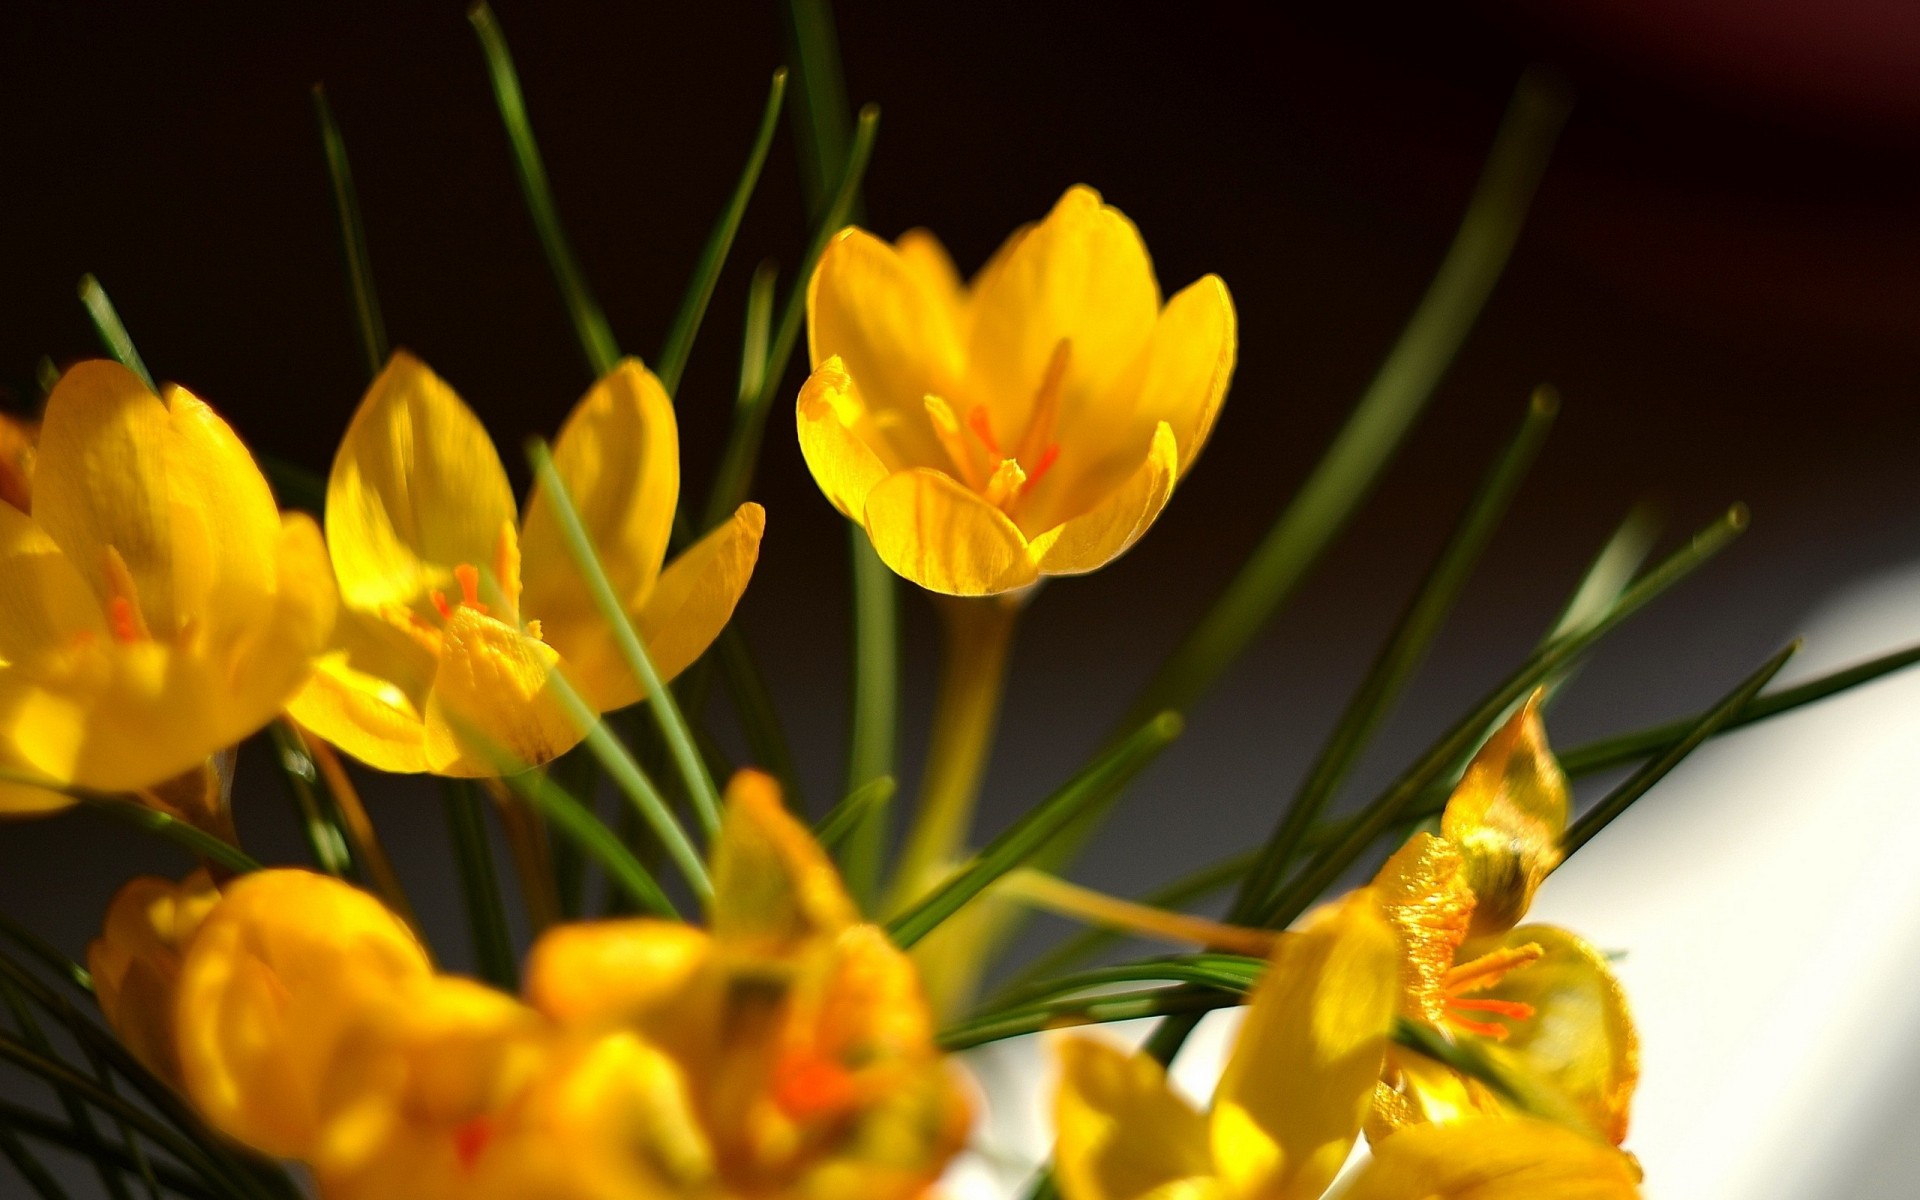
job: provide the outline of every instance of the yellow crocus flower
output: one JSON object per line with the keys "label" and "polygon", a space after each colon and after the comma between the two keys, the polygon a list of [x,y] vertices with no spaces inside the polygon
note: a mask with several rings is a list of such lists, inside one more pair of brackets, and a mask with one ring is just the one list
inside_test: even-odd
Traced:
{"label": "yellow crocus flower", "polygon": [[183,1083],[174,1037],[173,1008],[181,962],[188,943],[220,896],[204,868],[177,883],[154,876],[137,877],[121,887],[110,902],[101,935],[87,946],[87,963],[100,1011],[122,1043],[155,1075],[178,1088]]}
{"label": "yellow crocus flower", "polygon": [[1123,553],[1153,522],[1208,437],[1228,387],[1237,349],[1235,316],[1227,287],[1208,274],[1163,303],[1146,247],[1132,223],[1089,187],[1070,188],[1043,220],[1016,231],[970,284],[963,285],[939,242],[922,230],[889,244],[853,227],[830,242],[808,286],[809,344],[813,369],[796,406],[801,449],[820,488],[839,511],[865,527],[879,556],[897,573],[934,592],[976,596],[1012,591],[1047,575],[1088,573]]}
{"label": "yellow crocus flower", "polygon": [[[48,398],[36,454],[29,512],[0,503],[0,770],[99,791],[140,793],[163,787],[264,726],[303,684],[333,624],[336,598],[319,532],[306,516],[281,515],[255,462],[224,421],[200,400],[175,385],[155,396],[130,370],[109,361],[88,361],[68,369]],[[67,800],[46,790],[0,782],[0,812],[17,814],[62,806]]]}
{"label": "yellow crocus flower", "polygon": [[[933,1041],[933,1021],[911,962],[874,926],[861,923],[826,854],[786,811],[770,778],[744,771],[729,785],[725,819],[713,853],[714,894],[708,931],[647,918],[564,926],[544,936],[530,956],[525,983],[530,1003],[564,1027],[659,1048],[679,1082],[670,1088],[660,1063],[632,1073],[587,1069],[566,1103],[600,1119],[575,1131],[583,1171],[596,1179],[626,1180],[626,1190],[533,1189],[543,1195],[704,1194],[719,1196],[907,1198],[924,1193],[965,1138],[970,1108]],[[642,1095],[685,1093],[666,1110],[697,1113],[699,1138],[681,1137],[673,1149],[637,1150],[648,1138]],[[604,1052],[628,1059],[638,1052],[617,1040]]]}
{"label": "yellow crocus flower", "polygon": [[32,482],[37,438],[37,426],[6,413],[0,413],[0,500],[23,512],[30,511]]}
{"label": "yellow crocus flower", "polygon": [[[1617,1145],[1626,1136],[1630,1103],[1638,1072],[1638,1040],[1623,992],[1602,954],[1572,932],[1545,925],[1517,926],[1541,881],[1560,861],[1559,842],[1569,815],[1567,781],[1548,747],[1535,696],[1485,743],[1446,805],[1439,834],[1417,833],[1384,864],[1373,885],[1398,935],[1402,953],[1401,1013],[1459,1037],[1476,1039],[1484,1052],[1542,1088],[1542,1096]],[[1392,1053],[1370,1130],[1378,1134],[1425,1120],[1448,1120],[1503,1107],[1489,1092],[1418,1055]]]}
{"label": "yellow crocus flower", "polygon": [[[1297,931],[1282,935],[1249,1007],[1209,1111],[1201,1114],[1172,1089],[1159,1062],[1091,1038],[1070,1038],[1060,1045],[1062,1076],[1056,1099],[1055,1177],[1066,1200],[1312,1200],[1327,1194],[1359,1134],[1385,1057],[1396,1005],[1399,946],[1377,896],[1365,888],[1312,914]],[[1630,1159],[1601,1142],[1541,1121],[1481,1118],[1458,1124],[1426,1126],[1382,1138],[1373,1160],[1340,1195],[1375,1200],[1514,1200],[1545,1195],[1630,1200],[1638,1194]],[[1547,1185],[1577,1179],[1584,1190],[1558,1191]]]}
{"label": "yellow crocus flower", "polygon": [[[368,764],[389,771],[484,777],[547,762],[576,744],[585,734],[554,692],[558,670],[596,713],[635,704],[644,694],[567,547],[548,497],[537,484],[521,522],[504,468],[482,425],[453,389],[405,352],[395,354],[362,400],[333,463],[326,501],[327,542],[344,603],[335,641],[290,711],[299,722]],[[671,403],[655,376],[629,358],[593,386],[569,416],[554,446],[554,465],[663,681],[672,678],[702,653],[729,619],[755,565],[765,514],[751,503],[663,568],[679,489],[678,438]]]}

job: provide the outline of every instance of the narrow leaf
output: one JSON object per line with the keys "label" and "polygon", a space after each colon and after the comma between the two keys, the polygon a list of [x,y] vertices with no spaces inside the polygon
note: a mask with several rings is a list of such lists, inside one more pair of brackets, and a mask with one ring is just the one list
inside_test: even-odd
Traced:
{"label": "narrow leaf", "polygon": [[554,829],[600,865],[610,884],[631,899],[643,911],[674,920],[678,915],[672,903],[649,872],[590,809],[544,773],[536,771],[508,777],[504,783],[531,804]]}
{"label": "narrow leaf", "polygon": [[485,820],[485,803],[469,781],[449,778],[441,780],[444,804],[478,975],[508,993],[517,989],[518,973],[496,866]]}
{"label": "narrow leaf", "polygon": [[896,781],[890,776],[881,776],[850,792],[814,826],[814,837],[829,851],[837,850],[853,830],[869,817],[872,809],[888,805],[897,791]]}
{"label": "narrow leaf", "polygon": [[371,376],[379,374],[388,357],[388,340],[372,275],[371,262],[345,144],[332,112],[323,84],[315,83],[312,93],[329,174],[333,201],[339,224],[350,293],[354,304],[356,330]]}
{"label": "narrow leaf", "polygon": [[82,276],[78,286],[78,294],[92,321],[104,347],[112,358],[135,373],[151,391],[155,388],[154,380],[134,346],[129,334],[107,294],[96,278],[90,273]]}

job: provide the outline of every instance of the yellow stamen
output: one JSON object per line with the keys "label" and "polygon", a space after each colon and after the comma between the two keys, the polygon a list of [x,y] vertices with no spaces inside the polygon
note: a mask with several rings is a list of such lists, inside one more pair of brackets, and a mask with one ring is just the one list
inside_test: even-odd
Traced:
{"label": "yellow stamen", "polygon": [[985,484],[982,470],[976,462],[974,450],[950,405],[941,397],[930,394],[922,399],[933,430],[951,462],[960,481],[976,491],[984,490]]}
{"label": "yellow stamen", "polygon": [[1279,934],[1273,931],[1237,926],[1185,914],[1171,912],[1119,898],[1076,885],[1044,872],[1023,868],[1009,873],[999,885],[999,891],[1041,909],[1088,923],[1162,941],[1197,945],[1263,958],[1271,954]]}
{"label": "yellow stamen", "polygon": [[1002,460],[989,479],[982,493],[988,503],[1005,510],[1019,497],[1026,483],[1027,478],[1018,461],[1010,458]]}
{"label": "yellow stamen", "polygon": [[1013,457],[1025,463],[1039,463],[1053,441],[1053,435],[1058,419],[1064,378],[1071,356],[1071,339],[1061,338],[1052,352],[1025,431]]}
{"label": "yellow stamen", "polygon": [[1544,954],[1543,948],[1536,943],[1527,943],[1520,946],[1500,949],[1452,967],[1445,976],[1442,983],[1444,990],[1451,995],[1461,995],[1493,986],[1510,973],[1538,961]]}

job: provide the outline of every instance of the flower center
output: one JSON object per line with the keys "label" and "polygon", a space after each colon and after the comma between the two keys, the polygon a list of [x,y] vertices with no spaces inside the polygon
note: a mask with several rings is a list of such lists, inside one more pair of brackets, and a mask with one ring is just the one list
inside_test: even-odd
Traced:
{"label": "flower center", "polygon": [[1535,1015],[1535,1008],[1527,1003],[1472,995],[1500,982],[1506,975],[1531,965],[1543,956],[1544,950],[1535,942],[1516,947],[1504,948],[1457,965],[1449,970],[1442,984],[1445,994],[1445,1019],[1450,1026],[1461,1031],[1496,1040],[1505,1040],[1513,1032],[1509,1026],[1481,1018],[1478,1014],[1520,1021],[1529,1020]]}
{"label": "flower center", "polygon": [[479,575],[476,567],[468,563],[461,563],[454,568],[453,573],[461,589],[461,599],[450,603],[443,592],[437,589],[430,591],[430,599],[443,619],[451,619],[456,609],[464,605],[482,615],[488,614],[488,606],[481,602],[478,595]]}
{"label": "flower center", "polygon": [[108,593],[105,609],[109,629],[114,639],[124,644],[151,639],[152,635],[140,605],[137,587],[125,560],[114,546],[105,547],[103,558],[103,577]]}
{"label": "flower center", "polygon": [[1025,428],[1018,442],[1009,450],[993,429],[991,413],[985,404],[976,404],[968,409],[963,423],[942,398],[930,395],[924,400],[934,429],[962,481],[1008,515],[1013,516],[1022,500],[1057,463],[1061,449],[1054,436],[1058,421],[1064,379],[1071,357],[1071,339],[1058,340],[1046,367]]}

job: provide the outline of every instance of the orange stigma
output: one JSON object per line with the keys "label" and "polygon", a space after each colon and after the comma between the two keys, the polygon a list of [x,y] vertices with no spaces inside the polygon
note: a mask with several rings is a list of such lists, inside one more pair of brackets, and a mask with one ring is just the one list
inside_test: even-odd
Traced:
{"label": "orange stigma", "polygon": [[114,638],[121,643],[129,644],[142,640],[145,630],[136,606],[128,596],[112,596],[107,607],[108,620]]}
{"label": "orange stigma", "polygon": [[493,1139],[495,1131],[492,1119],[485,1114],[473,1118],[456,1128],[452,1134],[454,1150],[458,1161],[463,1169],[471,1170],[475,1163]]}
{"label": "orange stigma", "polygon": [[428,596],[443,619],[450,619],[458,607],[465,606],[482,615],[488,614],[488,606],[478,600],[479,573],[472,564],[461,563],[454,568],[453,573],[461,588],[462,598],[457,602],[449,602],[444,593],[437,589],[431,591]]}
{"label": "orange stigma", "polygon": [[857,1100],[855,1082],[851,1074],[837,1062],[816,1055],[801,1055],[787,1058],[775,1069],[774,1098],[781,1110],[796,1121],[847,1109]]}
{"label": "orange stigma", "polygon": [[976,404],[968,412],[967,425],[983,447],[995,458],[1005,458],[991,429],[990,415],[984,404]]}

